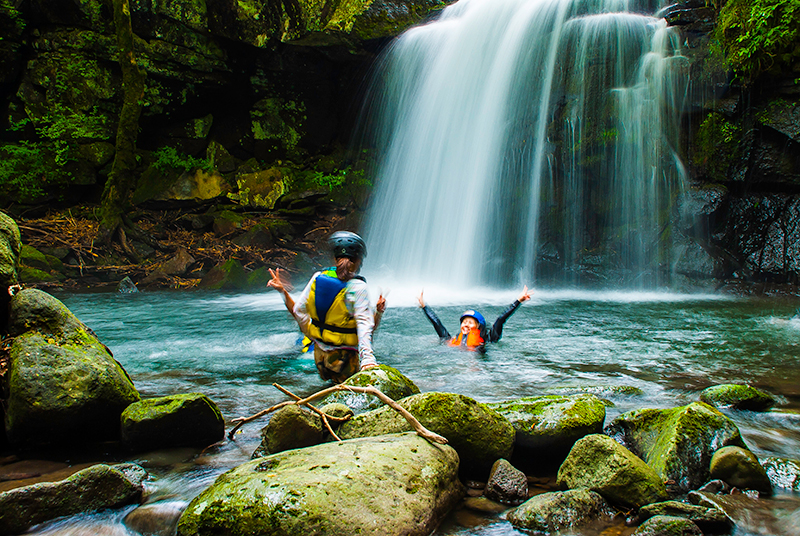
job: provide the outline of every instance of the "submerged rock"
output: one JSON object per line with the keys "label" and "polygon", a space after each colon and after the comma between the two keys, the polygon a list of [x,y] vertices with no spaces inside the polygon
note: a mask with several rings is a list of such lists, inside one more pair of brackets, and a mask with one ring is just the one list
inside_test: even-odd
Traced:
{"label": "submerged rock", "polygon": [[730,532],[735,524],[720,508],[703,506],[674,501],[665,501],[644,506],[639,510],[638,517],[640,523],[654,516],[666,516],[681,517],[692,521],[703,533],[714,534],[725,534]]}
{"label": "submerged rock", "polygon": [[715,479],[720,479],[737,488],[755,490],[768,494],[772,493],[771,483],[766,471],[761,465],[757,457],[749,450],[735,446],[728,446],[715,451],[710,463],[710,476]]}
{"label": "submerged rock", "polygon": [[746,534],[751,532],[757,534],[789,534],[781,529],[780,520],[776,518],[773,507],[769,502],[752,498],[744,494],[740,493],[725,495],[718,495],[705,492],[692,491],[687,494],[687,500],[693,504],[722,510],[732,521],[736,526],[736,532]]}
{"label": "submerged rock", "polygon": [[130,404],[139,400],[139,395],[127,373],[89,329],[74,316],[60,301],[46,293],[35,289],[24,289],[12,298],[9,328],[10,333],[15,336],[10,351],[7,410],[5,417],[6,431],[10,442],[15,445],[32,444],[54,444],[118,438],[121,412]]}
{"label": "submerged rock", "polygon": [[179,518],[189,503],[182,500],[165,500],[142,505],[138,507],[125,516],[124,521],[125,526],[138,533],[149,536],[174,536]]}
{"label": "submerged rock", "polygon": [[224,435],[224,420],[216,404],[206,396],[200,393],[188,393],[143,400],[129,405],[121,415],[122,442],[128,447],[138,451],[164,448],[190,446],[205,447],[222,439]]}
{"label": "submerged rock", "polygon": [[[393,400],[399,400],[412,395],[421,393],[419,389],[414,383],[395,368],[382,364],[377,368],[359,372],[344,381],[342,385],[357,386],[362,387],[373,386]],[[384,403],[374,396],[369,394],[346,391],[340,391],[332,394],[324,399],[324,403],[342,403],[357,412],[362,412],[382,407]]]}
{"label": "submerged rock", "polygon": [[572,531],[589,526],[595,527],[603,522],[610,524],[614,516],[614,510],[599,493],[585,489],[577,489],[561,492],[549,492],[538,495],[530,499],[518,507],[508,512],[507,519],[515,528],[527,530],[537,534],[547,534]]}
{"label": "submerged rock", "polygon": [[669,409],[648,409],[636,410],[620,415],[606,428],[605,432],[645,461],[664,481],[670,481],[670,492],[675,494],[695,489],[709,480],[709,466],[713,453],[719,448],[730,445],[745,447],[739,429],[733,421],[707,404],[695,402],[686,406]]}
{"label": "submerged rock", "polygon": [[[495,460],[509,457],[513,451],[515,431],[512,425],[498,413],[468,397],[458,394],[430,392],[410,396],[397,402],[408,411],[428,429],[445,437],[458,453],[461,460],[461,470],[469,474],[478,473],[486,476]],[[412,430],[411,425],[398,413],[387,406],[357,416],[340,426],[339,435],[343,438],[367,437]]]}
{"label": "submerged rock", "polygon": [[457,477],[459,455],[448,445],[433,444],[413,433],[407,433],[330,443],[283,452],[246,463],[224,474],[192,501],[179,520],[178,536],[224,534],[236,535],[261,534],[292,536],[303,534],[335,534],[339,536],[379,533],[386,536],[430,534],[444,516],[464,496],[464,489]]}
{"label": "submerged rock", "polygon": [[775,405],[776,401],[774,397],[765,392],[748,385],[728,384],[724,384],[706,388],[700,394],[700,400],[712,406],[720,408],[729,408],[742,410],[763,411],[767,410]]}
{"label": "submerged rock", "polygon": [[789,490],[800,491],[800,461],[796,460],[773,457],[769,457],[762,460],[761,462],[771,482],[771,486]]}
{"label": "submerged rock", "polygon": [[106,465],[99,464],[80,471],[64,480],[53,482],[45,482],[14,489],[0,494],[0,535],[15,534],[22,532],[30,526],[60,517],[107,508],[113,508],[140,501],[143,490],[142,482],[132,482],[122,470]]}
{"label": "submerged rock", "polygon": [[632,536],[703,536],[703,533],[697,525],[688,519],[681,517],[658,515],[651,518],[646,521],[636,529]]}
{"label": "submerged rock", "polygon": [[607,436],[600,434],[592,434],[577,441],[559,470],[557,477],[557,483],[560,487],[568,489],[585,488],[595,491],[611,502],[622,506],[638,508],[647,504],[663,501],[667,498],[666,490],[660,477],[643,461],[617,442]]}

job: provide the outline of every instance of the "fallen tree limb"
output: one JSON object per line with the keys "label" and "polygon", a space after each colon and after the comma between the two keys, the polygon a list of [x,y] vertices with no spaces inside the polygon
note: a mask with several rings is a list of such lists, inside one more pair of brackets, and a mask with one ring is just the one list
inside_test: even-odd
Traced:
{"label": "fallen tree limb", "polygon": [[[288,405],[307,405],[311,402],[335,392],[346,391],[369,394],[375,396],[406,419],[418,435],[430,441],[441,444],[448,444],[448,439],[427,429],[409,412],[392,399],[373,386],[358,386],[336,385],[318,392],[304,399],[297,398],[293,401],[282,402],[248,417],[242,417],[231,420],[235,425],[228,434],[228,438],[232,439],[235,432],[243,425]],[[274,384],[277,388],[291,396],[296,397],[278,385]]]}

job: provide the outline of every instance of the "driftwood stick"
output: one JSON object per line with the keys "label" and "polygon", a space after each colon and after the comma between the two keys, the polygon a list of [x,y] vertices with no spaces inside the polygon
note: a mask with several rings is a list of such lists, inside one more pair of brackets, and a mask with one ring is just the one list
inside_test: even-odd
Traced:
{"label": "driftwood stick", "polygon": [[[290,404],[307,405],[311,402],[334,392],[347,391],[369,394],[375,396],[406,419],[418,435],[430,441],[441,444],[448,444],[448,439],[427,429],[410,413],[392,399],[373,386],[359,386],[335,385],[302,399],[284,402],[250,416],[233,419],[232,422],[237,423],[228,434],[230,440],[237,429],[244,424]],[[286,392],[281,386],[273,384],[282,391]],[[294,397],[292,393],[286,393]]]}

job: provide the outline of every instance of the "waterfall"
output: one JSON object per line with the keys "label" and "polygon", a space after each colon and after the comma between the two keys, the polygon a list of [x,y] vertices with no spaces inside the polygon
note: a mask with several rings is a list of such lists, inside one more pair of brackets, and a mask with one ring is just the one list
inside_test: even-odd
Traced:
{"label": "waterfall", "polygon": [[662,286],[664,269],[670,265],[671,237],[668,224],[672,204],[681,190],[684,174],[676,149],[680,117],[687,88],[687,61],[680,53],[676,35],[656,13],[657,5],[619,0],[461,0],[445,9],[436,21],[405,31],[382,55],[361,121],[371,133],[365,149],[375,156],[374,189],[364,227],[372,269],[393,274],[396,279],[454,286],[533,284],[565,285],[612,282],[629,286]]}

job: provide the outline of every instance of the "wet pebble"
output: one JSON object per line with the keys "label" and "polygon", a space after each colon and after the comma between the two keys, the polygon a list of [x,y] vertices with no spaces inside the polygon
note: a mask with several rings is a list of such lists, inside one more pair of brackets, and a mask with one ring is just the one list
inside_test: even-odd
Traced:
{"label": "wet pebble", "polygon": [[186,501],[178,500],[156,502],[143,505],[133,510],[125,517],[124,522],[127,527],[144,535],[161,536],[170,536],[175,533],[175,528],[182,513],[188,504]]}

